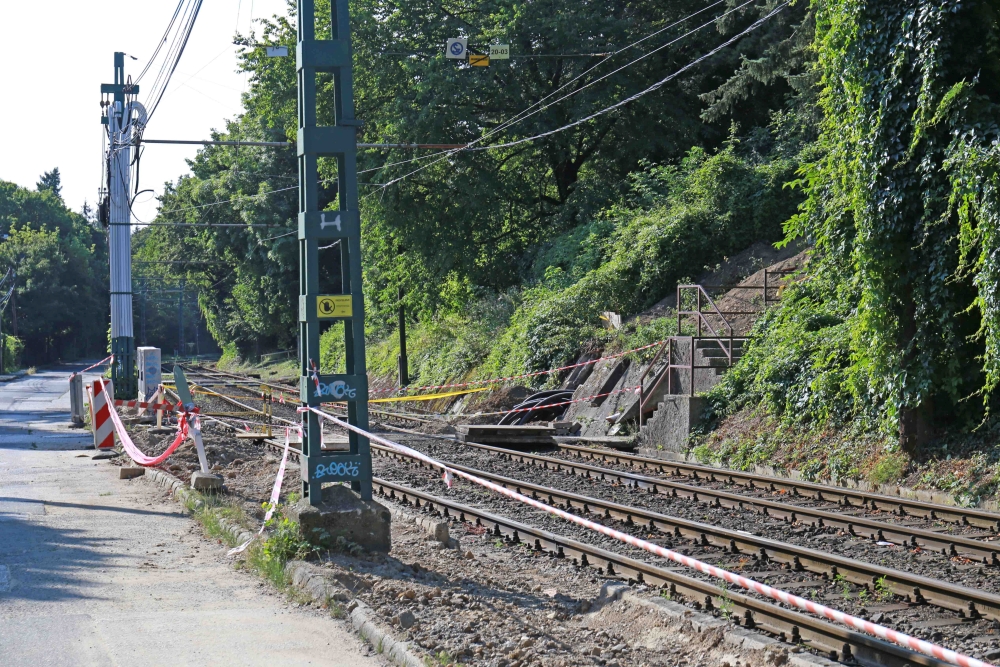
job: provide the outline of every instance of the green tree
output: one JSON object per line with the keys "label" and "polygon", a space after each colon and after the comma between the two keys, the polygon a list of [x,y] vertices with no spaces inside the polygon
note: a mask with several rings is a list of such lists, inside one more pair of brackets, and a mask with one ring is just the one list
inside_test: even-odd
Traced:
{"label": "green tree", "polygon": [[104,350],[108,316],[106,246],[102,233],[89,224],[79,215],[72,212],[50,190],[31,191],[11,183],[0,181],[0,235],[7,235],[0,245],[0,267],[13,266],[17,274],[16,293],[19,336],[25,342],[24,363],[37,364],[99,353]]}
{"label": "green tree", "polygon": [[[814,337],[829,349],[802,352],[801,378],[817,371],[815,360],[822,357],[832,362],[807,382],[791,382],[815,392],[835,373],[841,376],[834,384],[853,394],[857,411],[879,416],[907,451],[913,452],[931,437],[935,421],[976,418],[975,404],[964,399],[981,392],[988,400],[1000,377],[1000,311],[995,304],[998,203],[995,193],[998,131],[995,121],[1000,95],[998,2],[992,1],[921,0],[860,2],[845,0],[814,0],[821,112],[820,158],[803,169],[801,181],[809,198],[787,227],[789,237],[803,236],[816,242],[815,285],[787,306],[812,315],[772,318],[773,325],[806,326],[808,332],[832,326],[831,335]],[[816,309],[816,297],[830,301],[830,307]],[[832,350],[829,342],[848,345],[849,349]],[[775,342],[787,333],[774,329]]]}
{"label": "green tree", "polygon": [[51,171],[44,172],[36,186],[37,191],[50,190],[56,197],[61,199],[61,178],[58,166]]}

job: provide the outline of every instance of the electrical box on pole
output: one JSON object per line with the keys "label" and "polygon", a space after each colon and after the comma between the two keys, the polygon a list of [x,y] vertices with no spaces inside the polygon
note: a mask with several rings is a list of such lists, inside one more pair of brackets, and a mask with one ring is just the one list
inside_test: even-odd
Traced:
{"label": "electrical box on pole", "polygon": [[101,123],[108,125],[109,145],[107,160],[109,225],[110,298],[111,302],[111,349],[114,359],[111,369],[115,398],[129,400],[136,398],[137,392],[135,361],[135,343],[133,331],[131,259],[131,225],[130,174],[133,138],[146,120],[145,109],[134,99],[139,91],[138,86],[126,82],[124,71],[124,52],[114,52],[114,83],[101,85],[102,95],[112,95]]}
{"label": "electrical box on pole", "polygon": [[[331,0],[330,39],[317,39],[315,0],[298,0],[297,25],[298,122],[299,208],[298,230],[300,285],[299,299],[301,390],[302,404],[315,407],[330,401],[346,402],[348,423],[368,430],[368,394],[364,331],[364,314],[356,160],[356,121],[354,117],[353,82],[348,0]],[[301,464],[303,495],[313,506],[322,504],[322,484],[347,481],[364,501],[372,498],[371,454],[368,439],[349,432],[349,451],[322,451],[321,425],[315,413],[307,412],[302,415],[303,434]],[[330,375],[319,374],[321,322],[343,321],[346,353],[346,374]],[[339,240],[342,293],[333,295],[319,293],[319,246]],[[320,211],[318,161],[322,156],[337,160],[338,210]],[[335,125],[317,125],[317,74],[333,73]]]}

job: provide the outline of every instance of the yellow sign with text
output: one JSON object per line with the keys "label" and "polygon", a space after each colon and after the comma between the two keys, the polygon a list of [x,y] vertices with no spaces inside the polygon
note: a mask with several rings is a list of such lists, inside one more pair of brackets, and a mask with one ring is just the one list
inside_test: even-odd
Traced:
{"label": "yellow sign with text", "polygon": [[474,55],[470,54],[469,59],[469,64],[472,66],[489,66],[490,62],[490,57],[487,55]]}
{"label": "yellow sign with text", "polygon": [[353,308],[352,295],[325,295],[323,296],[317,296],[317,317],[321,319],[326,318],[348,318],[353,317]]}

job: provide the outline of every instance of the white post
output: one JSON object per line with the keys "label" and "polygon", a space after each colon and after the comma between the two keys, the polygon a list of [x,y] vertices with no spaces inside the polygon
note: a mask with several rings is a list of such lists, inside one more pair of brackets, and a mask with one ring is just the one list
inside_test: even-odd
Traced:
{"label": "white post", "polygon": [[197,452],[201,467],[201,471],[206,474],[209,474],[209,469],[207,459],[204,448],[202,437],[197,419],[194,415],[189,415],[190,434],[195,443]]}
{"label": "white post", "polygon": [[81,427],[85,425],[84,406],[83,377],[81,374],[73,374],[70,379],[71,424],[77,427]]}
{"label": "white post", "polygon": [[[162,419],[163,413],[162,409],[158,408],[156,410],[156,428],[162,428]],[[164,388],[162,384],[160,384],[157,390],[157,394],[159,398],[158,402],[162,403],[165,399],[165,393]]]}
{"label": "white post", "polygon": [[132,302],[131,247],[131,183],[130,174],[132,141],[139,127],[145,124],[146,114],[144,107],[138,102],[125,103],[115,100],[109,116],[110,147],[109,152],[109,233],[110,297],[112,351],[115,355],[115,366],[113,377],[117,375],[128,398],[132,399],[134,365],[135,361]]}

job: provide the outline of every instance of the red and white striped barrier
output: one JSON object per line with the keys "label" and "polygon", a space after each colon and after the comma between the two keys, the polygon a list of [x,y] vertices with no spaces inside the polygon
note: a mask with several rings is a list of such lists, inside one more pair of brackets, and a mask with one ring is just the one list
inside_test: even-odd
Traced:
{"label": "red and white striped barrier", "polygon": [[92,385],[88,385],[88,393],[90,401],[92,430],[94,435],[94,443],[95,449],[108,449],[114,447],[114,425],[111,420],[111,408],[109,404],[109,395],[108,388],[114,388],[111,379],[95,379]]}
{"label": "red and white striped barrier", "polygon": [[124,407],[128,409],[137,409],[141,411],[146,409],[159,410],[171,412],[180,407],[180,403],[175,405],[168,402],[143,402],[136,400],[113,399],[114,406]]}
{"label": "red and white striped barrier", "polygon": [[[116,410],[109,408],[108,415],[112,428],[116,431],[125,451],[136,464],[147,467],[157,465],[167,459],[183,442],[187,437],[189,433],[187,414],[182,412],[178,433],[175,439],[165,451],[156,457],[148,457],[133,443],[118,415]],[[106,385],[101,388],[106,407],[112,401]]]}
{"label": "red and white striped barrier", "polygon": [[990,664],[943,647],[845,613],[747,578],[668,549],[556,508],[471,474],[456,470],[418,451],[368,432],[312,407],[301,407],[298,412],[311,411],[341,427],[443,470],[447,481],[448,475],[457,476],[490,489],[500,494],[623,542],[767,597],[909,649],[961,667],[995,667]]}
{"label": "red and white striped barrier", "polygon": [[99,361],[92,365],[80,371],[75,372],[71,373],[71,378],[77,375],[85,373],[97,367],[106,363],[112,363],[114,359],[114,355],[113,354],[108,357]]}

